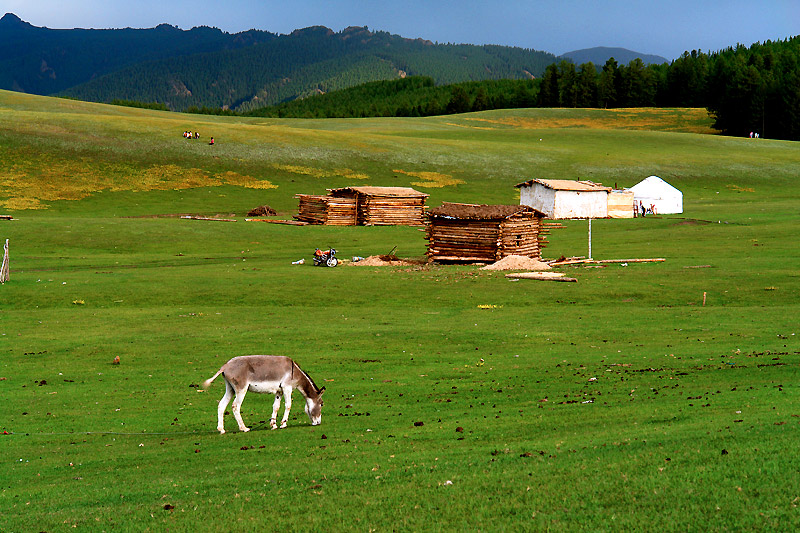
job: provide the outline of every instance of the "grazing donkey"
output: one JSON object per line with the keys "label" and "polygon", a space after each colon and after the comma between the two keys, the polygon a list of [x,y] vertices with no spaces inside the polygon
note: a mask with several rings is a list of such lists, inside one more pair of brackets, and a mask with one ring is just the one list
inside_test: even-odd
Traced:
{"label": "grazing donkey", "polygon": [[218,406],[218,432],[225,434],[223,419],[226,408],[233,397],[232,411],[240,430],[244,432],[249,431],[242,419],[240,411],[241,405],[248,390],[258,393],[266,393],[275,394],[272,416],[270,421],[271,429],[277,429],[276,419],[282,394],[285,402],[285,409],[280,428],[286,428],[291,406],[291,397],[293,389],[299,389],[306,401],[305,411],[313,426],[321,423],[322,394],[326,388],[318,389],[312,379],[289,357],[266,355],[236,356],[224,364],[215,375],[203,383],[202,388],[206,390],[221,373],[226,383],[226,391]]}

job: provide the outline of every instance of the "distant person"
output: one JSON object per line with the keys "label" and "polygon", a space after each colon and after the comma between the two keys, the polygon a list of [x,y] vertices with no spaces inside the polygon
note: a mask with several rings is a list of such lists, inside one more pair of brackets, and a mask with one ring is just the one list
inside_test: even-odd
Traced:
{"label": "distant person", "polygon": [[210,139],[209,145],[214,145],[215,143],[214,139],[212,136]]}
{"label": "distant person", "polygon": [[646,214],[646,210],[642,201],[640,201],[640,206],[639,204],[641,215],[643,218]]}
{"label": "distant person", "polygon": [[199,132],[195,132],[194,137],[195,139],[199,139],[200,137]]}
{"label": "distant person", "polygon": [[749,135],[751,139],[754,137],[754,132],[751,131]]}

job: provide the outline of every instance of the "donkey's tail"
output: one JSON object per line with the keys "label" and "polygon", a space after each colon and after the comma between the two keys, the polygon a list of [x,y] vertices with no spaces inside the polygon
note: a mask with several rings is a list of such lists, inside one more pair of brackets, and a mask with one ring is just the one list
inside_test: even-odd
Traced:
{"label": "donkey's tail", "polygon": [[209,388],[214,380],[224,371],[221,368],[216,374],[207,380],[202,383],[201,387],[204,391],[205,390]]}

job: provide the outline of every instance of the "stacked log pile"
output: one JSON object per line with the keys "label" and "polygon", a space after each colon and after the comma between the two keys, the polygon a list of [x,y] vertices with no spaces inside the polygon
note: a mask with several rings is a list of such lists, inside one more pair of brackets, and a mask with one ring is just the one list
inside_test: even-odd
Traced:
{"label": "stacked log pile", "polygon": [[294,196],[299,199],[299,212],[293,218],[299,221],[311,224],[342,225],[355,225],[356,219],[356,203],[354,198],[338,198],[330,196],[310,195],[299,194]]}
{"label": "stacked log pile", "polygon": [[411,197],[407,198],[373,196],[359,197],[359,225],[397,225],[420,226],[424,224],[424,211],[425,197]]}
{"label": "stacked log pile", "polygon": [[293,217],[297,220],[314,224],[341,225],[404,225],[419,226],[424,224],[425,201],[428,195],[410,188],[396,187],[348,187],[339,189],[332,189],[327,196],[297,194],[295,197],[299,199],[299,213]]}
{"label": "stacked log pile", "polygon": [[442,206],[429,210],[426,237],[429,242],[427,254],[430,260],[472,262],[489,261],[493,262],[509,255],[520,255],[540,259],[542,240],[540,236],[542,215],[528,206],[484,205],[445,203]]}
{"label": "stacked log pile", "polygon": [[401,225],[420,226],[424,224],[424,214],[425,202],[428,195],[410,188],[400,187],[380,187],[365,186],[361,187],[349,187],[329,190],[331,196],[342,198],[351,198],[356,201],[358,214],[357,225]]}

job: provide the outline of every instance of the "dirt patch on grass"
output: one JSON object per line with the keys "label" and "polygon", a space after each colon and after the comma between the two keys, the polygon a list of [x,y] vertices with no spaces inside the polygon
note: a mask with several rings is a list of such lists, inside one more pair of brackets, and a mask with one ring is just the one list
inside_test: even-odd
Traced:
{"label": "dirt patch on grass", "polygon": [[635,109],[619,109],[588,113],[581,115],[576,114],[561,116],[546,114],[539,116],[520,117],[468,118],[473,122],[481,122],[524,129],[576,128],[599,129],[619,129],[665,131],[713,134],[718,132],[711,127],[711,122],[705,109],[681,109],[637,108]]}
{"label": "dirt patch on grass", "polygon": [[0,177],[0,197],[8,197],[0,202],[0,207],[17,210],[36,209],[45,209],[50,206],[45,202],[64,200],[80,200],[101,191],[120,192],[129,192],[182,190],[202,187],[235,186],[253,189],[273,189],[278,187],[270,182],[229,171],[215,174],[196,168],[184,168],[177,165],[156,165],[146,168],[135,168],[120,164],[96,164],[87,159],[67,160],[36,153],[18,161],[7,176]]}
{"label": "dirt patch on grass", "polygon": [[382,255],[376,255],[370,256],[359,261],[350,263],[351,265],[358,266],[407,266],[424,264],[424,262],[422,261],[410,259],[402,259],[392,254],[386,254]]}
{"label": "dirt patch on grass", "polygon": [[686,219],[676,223],[675,225],[682,226],[686,226],[705,225],[710,224],[713,222],[704,220],[692,219]]}
{"label": "dirt patch on grass", "polygon": [[551,269],[550,265],[539,260],[524,256],[516,255],[509,255],[494,263],[493,264],[482,267],[481,270],[517,270],[540,271],[545,271]]}
{"label": "dirt patch on grass", "polygon": [[165,213],[161,214],[131,215],[119,217],[122,218],[138,219],[143,218],[172,218],[195,217],[221,218],[226,217],[236,217],[235,213],[222,214],[220,213]]}
{"label": "dirt patch on grass", "polygon": [[463,184],[463,180],[453,177],[452,175],[428,171],[412,172],[406,171],[399,169],[393,169],[394,173],[402,174],[425,180],[426,181],[412,182],[411,184],[418,187],[435,188],[439,188]]}

